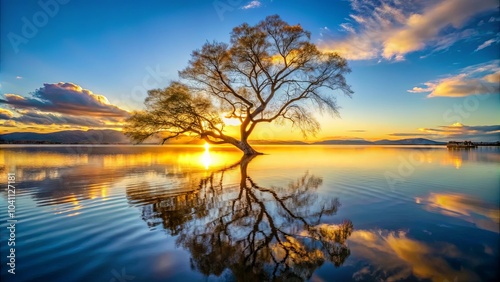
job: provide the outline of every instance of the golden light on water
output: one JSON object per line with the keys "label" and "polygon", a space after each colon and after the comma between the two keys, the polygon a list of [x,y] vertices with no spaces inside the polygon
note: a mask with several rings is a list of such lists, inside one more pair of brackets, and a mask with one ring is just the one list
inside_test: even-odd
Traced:
{"label": "golden light on water", "polygon": [[55,215],[56,214],[64,214],[68,217],[70,217],[75,216],[80,214],[79,210],[83,207],[77,197],[73,194],[72,194],[63,202],[71,205],[61,206],[56,206],[53,210]]}
{"label": "golden light on water", "polygon": [[[137,166],[176,165],[176,168],[169,168],[177,172],[197,168],[205,170],[231,165],[239,160],[241,156],[237,150],[220,149],[224,147],[210,145],[206,143],[201,146],[174,146],[176,153],[162,147],[147,149],[135,153],[111,154],[93,154],[93,150],[105,150],[101,148],[89,148],[90,153],[80,154],[68,154],[64,151],[60,153],[56,152],[40,152],[36,154],[20,150],[6,152],[0,150],[0,165],[16,171],[20,179],[26,179],[39,180],[59,177],[62,167],[78,165],[101,165],[105,168],[116,169]],[[390,170],[397,170],[400,162],[399,156],[410,162],[413,155],[404,153],[400,150],[381,147],[361,147],[356,149],[349,147],[337,147],[335,151],[334,158],[337,163],[341,163],[346,168],[358,169],[360,164],[358,160],[360,151],[366,159],[377,159],[377,162],[364,162],[363,166],[370,167],[375,166]],[[303,147],[295,147],[286,146],[279,148],[273,148],[273,155],[283,155],[283,158],[258,158],[253,162],[255,166],[264,167],[277,165],[285,158],[300,158],[302,162],[297,162],[296,166],[309,165],[328,165],[331,161],[332,155],[322,153],[322,149],[318,147],[318,150],[310,150],[314,157],[303,158]],[[419,169],[421,164],[431,165],[452,166],[457,169],[461,169],[464,164],[464,156],[469,160],[477,160],[473,151],[468,153],[444,151],[438,152],[431,157],[425,157],[422,161],[417,157]],[[270,150],[266,148],[262,151]]]}
{"label": "golden light on water", "polygon": [[103,186],[101,189],[101,197],[104,202],[107,198],[108,196],[108,188],[107,186]]}
{"label": "golden light on water", "polygon": [[[31,180],[40,180],[60,177],[62,167],[77,166],[100,166],[111,169],[126,168],[136,166],[176,165],[177,166],[168,170],[178,172],[197,168],[205,170],[221,167],[233,164],[241,158],[240,152],[236,150],[229,150],[221,146],[216,146],[206,143],[202,145],[178,146],[169,147],[175,149],[175,153],[167,147],[152,147],[133,153],[107,154],[93,154],[98,150],[105,151],[105,147],[88,148],[88,153],[76,154],[69,154],[64,150],[60,152],[46,152],[42,151],[35,154],[22,150],[4,151],[0,150],[0,167],[6,167],[11,171],[16,170],[17,175],[20,179]],[[457,169],[462,169],[466,161],[477,161],[476,152],[451,151],[447,150],[437,151],[432,154],[428,153],[406,153],[397,149],[389,149],[385,147],[363,147],[355,148],[347,147],[335,147],[334,159],[338,163],[342,163],[343,167],[348,168],[359,169],[359,153],[361,152],[366,159],[377,159],[377,162],[364,162],[363,167],[374,167],[397,171],[402,159],[420,169],[423,164],[433,166],[451,166]],[[259,158],[253,161],[255,167],[272,167],[280,164],[283,158],[302,159],[298,162],[289,164],[298,166],[307,165],[314,166],[327,165],[331,163],[332,155],[323,153],[321,147],[311,150],[308,158],[303,157],[304,147],[282,146],[284,147],[273,147],[273,154],[284,156],[273,158]],[[497,158],[493,155],[488,158],[492,160]],[[264,148],[263,151],[269,151],[269,148]],[[75,150],[73,147],[67,150]]]}
{"label": "golden light on water", "polygon": [[102,201],[106,201],[108,198],[109,190],[110,186],[104,183],[103,184],[93,185],[93,186],[89,193],[90,193],[89,197],[91,198],[89,199],[99,199],[99,197]]}
{"label": "golden light on water", "polygon": [[212,161],[209,149],[209,144],[207,143],[206,142],[204,146],[205,150],[201,158],[201,163],[204,165],[205,169],[208,169],[210,166],[212,162]]}
{"label": "golden light on water", "polygon": [[81,214],[77,211],[80,210],[82,206],[81,205],[77,198],[74,196],[71,197],[71,202],[73,205],[73,207],[68,210],[70,211],[74,211],[74,212],[67,215],[69,217],[74,216],[79,214]]}

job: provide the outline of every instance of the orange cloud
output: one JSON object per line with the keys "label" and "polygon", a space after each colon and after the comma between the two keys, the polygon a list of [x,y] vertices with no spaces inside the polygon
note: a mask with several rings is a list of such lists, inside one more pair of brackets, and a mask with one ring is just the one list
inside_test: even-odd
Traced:
{"label": "orange cloud", "polygon": [[482,79],[466,79],[464,75],[458,75],[458,76],[447,78],[440,81],[434,88],[428,97],[462,97],[470,95],[482,94],[494,92],[491,90],[495,87],[494,85],[487,87],[490,85],[485,84],[486,81]]}
{"label": "orange cloud", "polygon": [[459,123],[454,123],[454,124],[442,126],[438,126],[433,128],[418,128],[418,132],[397,132],[388,134],[389,136],[404,137],[411,137],[415,138],[419,137],[423,138],[427,138],[438,141],[448,141],[452,140],[459,141],[469,140],[477,142],[495,142],[500,140],[500,125],[494,125],[472,126],[466,125]]}
{"label": "orange cloud", "polygon": [[482,139],[482,141],[487,141],[483,139],[492,139],[488,141],[495,141],[500,139],[500,125],[476,126],[470,126],[464,125],[460,123],[456,123],[451,125],[445,126],[440,126],[436,128],[419,128],[419,132],[424,132],[429,134],[433,134],[442,138],[452,139],[456,140],[473,139]]}
{"label": "orange cloud", "polygon": [[9,119],[13,117],[13,113],[11,111],[1,108],[0,109],[0,120],[3,119]]}
{"label": "orange cloud", "polygon": [[433,81],[422,83],[427,87],[414,87],[407,92],[416,93],[429,93],[427,97],[463,97],[471,95],[484,94],[498,94],[500,91],[500,71],[499,60],[495,60],[487,63],[471,66],[462,70],[462,73]]}

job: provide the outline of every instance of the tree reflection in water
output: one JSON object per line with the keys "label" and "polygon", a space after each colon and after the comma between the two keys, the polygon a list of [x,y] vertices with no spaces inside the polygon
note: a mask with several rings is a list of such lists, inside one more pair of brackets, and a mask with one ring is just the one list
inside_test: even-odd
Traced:
{"label": "tree reflection in water", "polygon": [[[340,267],[350,253],[345,240],[352,234],[353,224],[347,220],[340,224],[321,224],[322,217],[335,214],[340,205],[337,198],[327,199],[315,192],[322,183],[322,179],[307,173],[283,187],[260,187],[247,173],[247,167],[253,157],[244,157],[240,162],[222,170],[214,171],[207,177],[200,179],[195,189],[186,189],[190,192],[154,196],[127,190],[129,200],[149,204],[142,206],[143,219],[151,226],[161,225],[172,235],[177,235],[177,245],[186,248],[191,254],[191,267],[204,274],[219,276],[229,269],[238,281],[261,281],[265,280],[284,281],[302,281],[310,278],[315,270],[327,260]],[[241,176],[239,185],[227,185],[223,183],[225,172],[239,167]],[[193,181],[186,181],[185,185],[192,185]]]}

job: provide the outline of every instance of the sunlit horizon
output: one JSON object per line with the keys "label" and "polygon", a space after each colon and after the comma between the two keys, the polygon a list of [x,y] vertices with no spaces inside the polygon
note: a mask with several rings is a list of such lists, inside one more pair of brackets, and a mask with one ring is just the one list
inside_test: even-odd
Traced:
{"label": "sunlit horizon", "polygon": [[[311,3],[305,10],[302,2],[255,1],[255,5],[230,6],[221,10],[210,3],[186,5],[153,1],[154,10],[140,2],[120,7],[108,2],[102,10],[115,10],[113,14],[103,13],[88,3],[70,2],[59,7],[58,13],[31,38],[24,41],[22,18],[34,14],[42,8],[35,2],[21,5],[15,1],[2,2],[2,10],[8,11],[2,21],[2,76],[0,80],[0,134],[19,132],[49,133],[64,130],[112,129],[122,130],[127,116],[133,111],[143,109],[148,90],[167,87],[170,82],[179,80],[178,72],[188,65],[191,53],[212,40],[227,43],[232,28],[245,23],[252,25],[275,13],[290,24],[297,24],[311,33],[311,42],[324,52],[336,52],[347,59],[352,72],[345,76],[354,93],[352,99],[336,92],[336,101],[340,109],[338,117],[315,111],[314,115],[322,127],[317,135],[304,139],[300,131],[292,128],[291,123],[258,125],[251,136],[251,140],[285,140],[316,141],[330,139],[363,139],[371,141],[385,139],[424,138],[438,141],[459,140],[496,141],[500,139],[500,117],[496,114],[500,106],[499,91],[498,20],[498,2],[494,0],[481,1],[481,5],[472,5],[464,0],[457,0],[458,8],[448,11],[450,0],[413,5],[369,3],[370,9],[361,8],[355,1],[325,3],[321,2]],[[220,112],[226,132],[237,137],[239,120],[225,117],[227,113]],[[199,18],[195,26],[182,26],[177,22],[192,17]],[[94,19],[82,27],[79,21],[82,12]],[[433,31],[423,34],[417,30]],[[437,19],[436,14],[447,15]]]}

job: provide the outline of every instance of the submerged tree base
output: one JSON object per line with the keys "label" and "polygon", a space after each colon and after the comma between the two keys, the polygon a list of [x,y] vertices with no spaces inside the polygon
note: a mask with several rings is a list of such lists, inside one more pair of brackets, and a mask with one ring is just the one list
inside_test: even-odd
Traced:
{"label": "submerged tree base", "polygon": [[266,153],[258,152],[254,152],[252,153],[244,153],[244,156],[254,156],[263,155]]}
{"label": "submerged tree base", "polygon": [[249,142],[243,142],[241,141],[236,144],[235,144],[237,148],[241,150],[244,154],[246,156],[259,155],[263,155],[264,153],[259,152],[254,149],[247,143]]}
{"label": "submerged tree base", "polygon": [[246,156],[251,156],[264,155],[264,153],[256,151],[252,149],[251,151],[243,151],[245,157]]}

